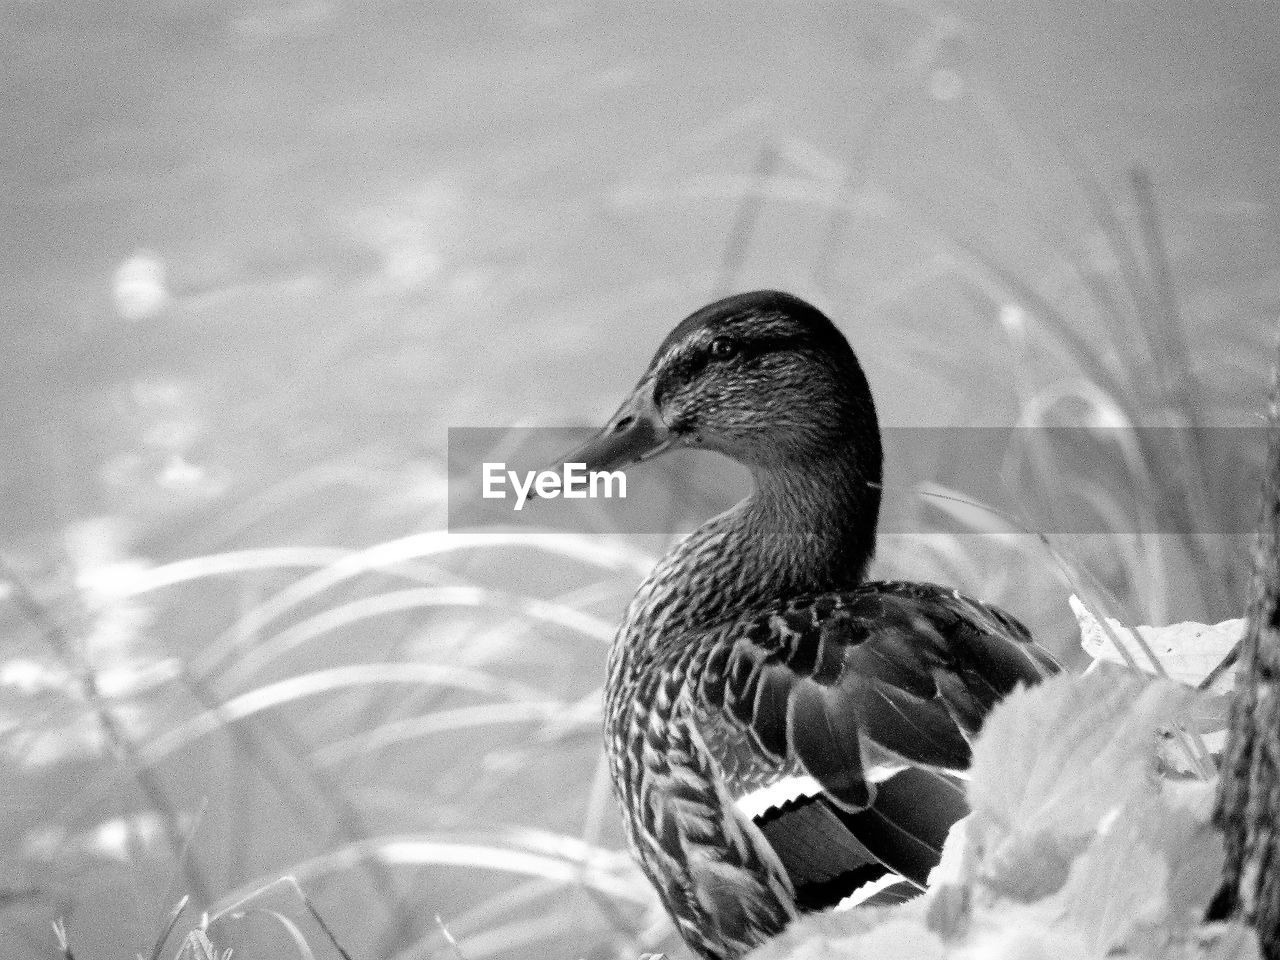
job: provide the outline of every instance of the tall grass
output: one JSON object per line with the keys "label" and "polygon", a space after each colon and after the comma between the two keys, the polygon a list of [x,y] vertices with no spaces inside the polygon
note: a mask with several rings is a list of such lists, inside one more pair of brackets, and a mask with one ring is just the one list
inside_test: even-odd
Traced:
{"label": "tall grass", "polygon": [[[356,915],[339,909],[337,924],[354,924],[370,956],[432,956],[440,949],[440,931],[422,919],[439,912],[472,959],[531,949],[584,949],[602,935],[634,939],[652,924],[654,898],[619,845],[606,791],[597,788],[600,667],[621,592],[602,616],[598,590],[574,598],[525,596],[480,585],[452,570],[520,550],[530,563],[562,562],[565,575],[583,584],[634,578],[652,559],[628,545],[592,537],[479,535],[418,535],[362,551],[273,549],[202,558],[158,567],[129,567],[114,589],[115,603],[190,602],[208,584],[274,572],[280,583],[220,630],[214,622],[175,675],[144,698],[89,696],[85,705],[105,720],[123,764],[103,755],[94,784],[58,815],[65,823],[92,822],[95,812],[143,787],[140,807],[165,823],[170,851],[134,843],[142,862],[182,862],[192,906],[218,915],[286,869],[325,903],[341,887],[363,905]],[[368,642],[391,624],[403,634],[384,663],[369,658]],[[251,848],[275,834],[294,837],[294,848],[318,850],[311,858],[278,850],[264,857]],[[39,623],[49,618],[23,580],[12,575],[13,594]],[[447,573],[452,586],[398,588],[397,581],[422,582],[426,557],[433,563],[429,582]],[[115,712],[138,709],[145,718],[127,733],[111,723]],[[193,821],[188,812],[206,796],[222,814]],[[83,839],[70,830],[49,853],[57,859]],[[232,863],[219,856],[219,847],[232,838],[240,850]],[[284,929],[290,939],[308,925],[305,917]],[[217,946],[244,942],[221,930]],[[432,622],[457,637],[432,637]],[[539,927],[526,922],[530,909],[543,915]]]}

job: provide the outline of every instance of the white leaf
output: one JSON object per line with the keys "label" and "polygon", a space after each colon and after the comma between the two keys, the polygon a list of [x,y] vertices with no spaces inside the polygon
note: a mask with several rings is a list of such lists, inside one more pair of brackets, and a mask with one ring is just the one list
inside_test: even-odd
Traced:
{"label": "white leaf", "polygon": [[[1214,624],[1187,622],[1160,627],[1142,625],[1130,629],[1115,618],[1106,618],[1107,629],[1074,594],[1069,601],[1081,628],[1081,646],[1096,661],[1124,665],[1126,659],[1116,648],[1112,635],[1122,643],[1140,669],[1153,674],[1157,671],[1133,633],[1134,629],[1154,654],[1170,678],[1188,686],[1197,687],[1222,661],[1244,636],[1244,619],[1233,619]],[[1220,693],[1232,689],[1232,679],[1228,670],[1214,686],[1212,692]]]}
{"label": "white leaf", "polygon": [[1109,666],[1082,678],[1062,674],[1030,689],[1018,689],[992,711],[975,745],[968,792],[973,813],[968,831],[972,861],[981,880],[1004,897],[1025,901],[1041,898],[1061,887],[1075,858],[1082,852],[1106,820],[1132,801],[1155,794],[1156,729],[1171,725],[1195,697],[1192,691],[1166,681],[1152,681]]}

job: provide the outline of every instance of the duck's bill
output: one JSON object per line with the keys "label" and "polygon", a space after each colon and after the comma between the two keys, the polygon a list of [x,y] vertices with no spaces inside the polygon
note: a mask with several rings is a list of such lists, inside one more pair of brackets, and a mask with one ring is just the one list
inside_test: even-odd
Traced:
{"label": "duck's bill", "polygon": [[564,464],[584,464],[587,471],[610,471],[655,457],[674,445],[678,437],[666,425],[653,402],[651,390],[643,384],[620,408],[601,431],[579,448],[561,459]]}

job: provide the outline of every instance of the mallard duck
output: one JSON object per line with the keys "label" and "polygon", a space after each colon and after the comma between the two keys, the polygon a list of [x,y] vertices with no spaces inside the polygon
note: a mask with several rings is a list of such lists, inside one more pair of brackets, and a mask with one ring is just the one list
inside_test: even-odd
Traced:
{"label": "mallard duck", "polygon": [[[867,379],[846,338],[821,311],[793,295],[761,290],[721,299],[689,315],[668,334],[634,390],[600,433],[565,461],[609,471],[685,447],[716,451],[748,467],[755,491],[738,505],[702,525],[661,559],[635,594],[609,653],[605,711],[606,748],[631,847],[688,946],[707,960],[734,960],[773,935],[800,913],[829,905],[890,869],[918,888],[924,883],[950,826],[967,811],[953,776],[969,766],[971,739],[994,704],[1020,684],[1033,684],[1059,668],[1014,616],[931,583],[867,582],[881,497],[882,455],[877,416]],[[803,795],[753,816],[738,804],[745,795],[789,778],[810,786]]]}

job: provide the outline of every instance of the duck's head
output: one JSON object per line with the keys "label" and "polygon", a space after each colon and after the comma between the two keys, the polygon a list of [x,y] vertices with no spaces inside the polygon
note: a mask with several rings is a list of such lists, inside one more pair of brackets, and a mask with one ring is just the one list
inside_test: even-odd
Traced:
{"label": "duck's head", "polygon": [[715,450],[747,466],[755,475],[824,470],[834,465],[877,488],[881,472],[881,448],[876,413],[867,380],[846,338],[822,312],[797,297],[774,291],[756,291],[721,299],[689,315],[667,335],[637,386],[601,432],[567,460],[586,463],[589,470],[612,470],[681,447]]}

